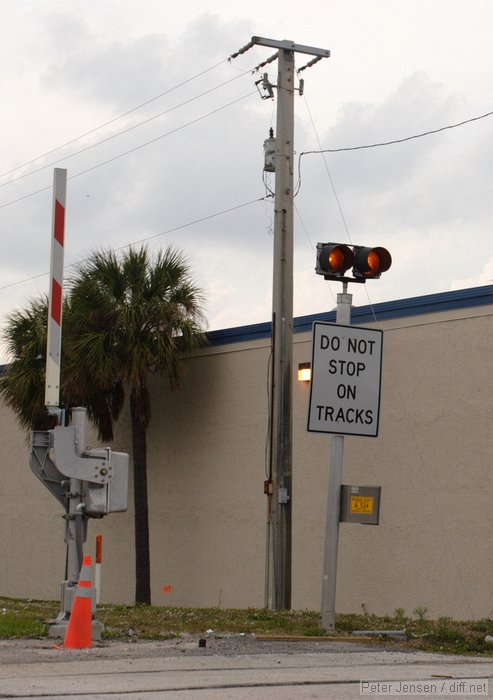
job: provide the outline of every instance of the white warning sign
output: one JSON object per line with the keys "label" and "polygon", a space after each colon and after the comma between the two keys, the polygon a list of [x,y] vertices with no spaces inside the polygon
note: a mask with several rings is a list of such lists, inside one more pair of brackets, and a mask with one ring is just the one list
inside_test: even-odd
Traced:
{"label": "white warning sign", "polygon": [[313,324],[312,373],[308,422],[308,431],[332,433],[344,435],[377,436],[379,420],[383,331],[352,326],[319,322]]}

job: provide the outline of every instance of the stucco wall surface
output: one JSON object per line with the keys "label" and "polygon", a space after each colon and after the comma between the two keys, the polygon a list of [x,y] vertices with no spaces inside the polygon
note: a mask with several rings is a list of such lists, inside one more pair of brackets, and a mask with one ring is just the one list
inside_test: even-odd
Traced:
{"label": "stucco wall surface", "polygon": [[[379,526],[340,524],[337,611],[391,613],[400,606],[410,613],[418,606],[427,607],[431,616],[449,615],[460,618],[476,618],[493,615],[491,542],[493,483],[490,475],[493,443],[491,386],[492,382],[493,306],[487,304],[361,324],[384,329],[380,430],[378,438],[345,437],[343,483],[382,486]],[[152,419],[148,435],[149,488],[153,603],[168,605],[242,607],[264,605],[267,502],[263,490],[266,468],[270,338],[214,344],[188,360],[185,386],[172,392],[162,377],[151,380]],[[0,428],[3,444],[3,488],[0,494],[0,555],[4,564],[0,571],[0,595],[57,599],[65,561],[63,509],[29,470],[26,437],[17,429],[14,415],[4,406],[0,406]],[[306,432],[309,386],[293,380],[293,608],[319,609],[320,601],[330,436]],[[95,533],[103,532],[103,601],[132,603],[134,585],[133,509],[130,483],[129,511],[90,522],[86,553],[94,553]],[[311,334],[303,331],[294,337],[294,366],[311,358]],[[128,416],[124,416],[116,432],[115,449],[130,451]]]}

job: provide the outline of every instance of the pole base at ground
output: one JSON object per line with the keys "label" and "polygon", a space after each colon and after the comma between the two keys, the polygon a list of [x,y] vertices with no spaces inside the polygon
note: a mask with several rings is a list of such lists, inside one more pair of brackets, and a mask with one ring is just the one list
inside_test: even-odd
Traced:
{"label": "pole base at ground", "polygon": [[[47,634],[48,638],[56,639],[60,638],[65,639],[68,623],[68,619],[59,620],[58,619],[48,622],[48,632]],[[92,638],[93,641],[97,641],[101,640],[104,629],[104,625],[97,619],[93,619],[91,622]]]}
{"label": "pole base at ground", "polygon": [[331,631],[335,630],[336,626],[335,616],[335,612],[323,611],[321,617],[321,628],[327,631]]}

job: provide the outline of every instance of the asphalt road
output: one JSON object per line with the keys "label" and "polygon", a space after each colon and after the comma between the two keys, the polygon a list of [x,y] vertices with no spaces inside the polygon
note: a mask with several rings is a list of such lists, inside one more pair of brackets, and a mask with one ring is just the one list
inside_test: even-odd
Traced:
{"label": "asphalt road", "polygon": [[[255,637],[241,636],[211,637],[200,647],[198,638],[191,637],[159,642],[107,642],[86,650],[69,650],[54,646],[50,640],[0,641],[0,698],[25,698],[140,700],[241,700],[289,700],[376,697],[404,697],[387,690],[423,689],[428,692],[418,697],[440,697],[473,698],[493,696],[493,658],[447,656],[417,652],[404,652],[356,643],[258,641]],[[404,682],[409,685],[387,687],[384,682]],[[374,684],[365,686],[362,696],[360,681]],[[489,682],[490,695],[483,694]],[[477,694],[465,692],[468,687]],[[385,691],[379,695],[372,691]]]}

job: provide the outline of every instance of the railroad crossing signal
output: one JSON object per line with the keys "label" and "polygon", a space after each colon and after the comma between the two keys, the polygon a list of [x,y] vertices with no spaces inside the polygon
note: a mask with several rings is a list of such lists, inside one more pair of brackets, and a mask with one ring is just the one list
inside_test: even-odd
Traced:
{"label": "railroad crossing signal", "polygon": [[[325,280],[334,280],[365,283],[367,279],[376,279],[391,267],[392,259],[388,250],[382,247],[350,246],[345,244],[331,243],[317,243],[316,273],[324,276]],[[352,277],[347,277],[346,273],[352,267]]]}

